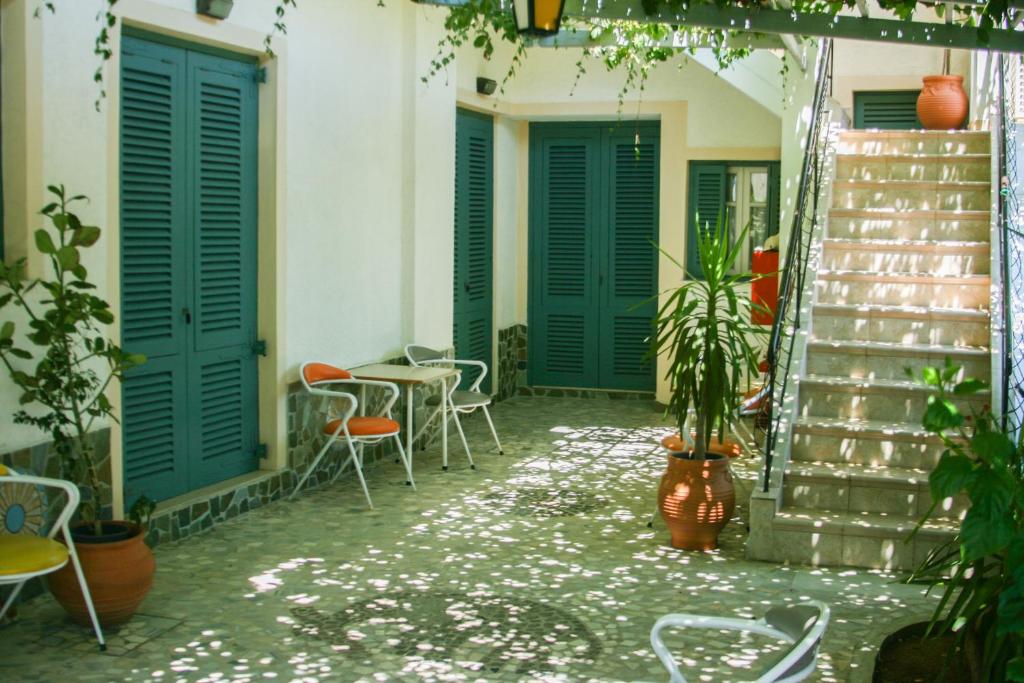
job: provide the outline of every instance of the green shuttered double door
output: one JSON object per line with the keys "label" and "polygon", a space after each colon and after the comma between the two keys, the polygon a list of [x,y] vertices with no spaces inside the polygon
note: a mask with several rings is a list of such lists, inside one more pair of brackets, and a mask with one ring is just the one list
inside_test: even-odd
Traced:
{"label": "green shuttered double door", "polygon": [[659,125],[652,123],[622,125],[589,123],[560,124],[534,123],[530,129],[530,247],[529,372],[532,385],[650,391],[654,388],[654,365],[645,361],[652,320],[656,313],[657,252],[659,201]]}
{"label": "green shuttered double door", "polygon": [[[490,368],[492,362],[493,252],[493,121],[490,117],[459,109],[456,114],[456,158],[453,297],[454,301],[453,337],[456,358],[482,361]],[[465,366],[460,388],[466,389],[475,381],[481,371],[477,368]],[[490,394],[492,375],[489,371],[480,387]]]}
{"label": "green shuttered double door", "polygon": [[256,65],[135,37],[125,37],[122,44],[121,109],[121,207],[122,343],[126,350],[147,355],[148,363],[130,372],[123,383],[123,438],[126,500],[130,504],[139,494],[160,501],[255,469],[257,464],[256,271],[257,114]]}

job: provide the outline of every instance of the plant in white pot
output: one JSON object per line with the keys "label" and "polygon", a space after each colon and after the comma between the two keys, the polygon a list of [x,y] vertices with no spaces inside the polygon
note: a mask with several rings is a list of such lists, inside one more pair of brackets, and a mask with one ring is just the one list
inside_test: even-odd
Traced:
{"label": "plant in white pot", "polygon": [[[727,459],[732,448],[727,437],[749,377],[756,376],[762,352],[757,341],[768,330],[750,322],[753,305],[744,289],[754,275],[731,272],[745,244],[749,226],[730,242],[726,217],[720,216],[715,227],[698,230],[697,249],[703,280],[692,276],[670,293],[655,319],[656,333],[652,340],[651,356],[665,356],[668,360],[666,375],[670,388],[668,410],[680,432],[661,441],[668,452],[668,466],[659,486],[658,499],[660,513],[671,531],[673,547],[694,550],[717,548],[718,534],[731,518],[735,503],[735,494]],[[666,254],[678,267],[683,266]]]}
{"label": "plant in white pot", "polygon": [[[126,370],[146,361],[143,356],[126,354],[101,331],[115,319],[107,302],[94,294],[96,287],[90,281],[81,253],[99,240],[100,228],[83,224],[70,206],[87,199],[82,196],[68,197],[63,186],[48,187],[56,199],[41,210],[52,226],[34,232],[35,246],[44,257],[46,273],[42,279],[27,279],[27,261],[23,258],[11,264],[0,263],[0,308],[6,318],[0,325],[0,360],[20,392],[21,409],[14,414],[14,422],[34,426],[48,434],[60,459],[61,476],[84,489],[72,535],[100,620],[106,626],[128,620],[151,586],[155,566],[152,554],[146,545],[140,519],[152,510],[152,503],[142,498],[133,506],[134,522],[102,520],[105,491],[94,443],[94,428],[117,418],[106,393],[111,384],[120,380]],[[69,565],[49,577],[51,592],[77,622],[90,623],[78,583]],[[18,345],[15,319],[28,320],[25,336],[33,351]]]}

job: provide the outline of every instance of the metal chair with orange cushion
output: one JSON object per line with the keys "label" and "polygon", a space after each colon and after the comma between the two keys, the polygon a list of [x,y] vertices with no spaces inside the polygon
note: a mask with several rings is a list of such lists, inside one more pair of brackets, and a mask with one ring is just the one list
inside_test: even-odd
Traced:
{"label": "metal chair with orange cushion", "polygon": [[[351,372],[322,362],[306,362],[301,369],[302,382],[308,393],[326,398],[347,401],[348,408],[340,414],[333,413],[334,403],[328,400],[327,413],[322,430],[328,439],[292,492],[291,498],[298,492],[332,446],[342,438],[346,443],[349,451],[349,457],[339,468],[332,481],[341,473],[350,461],[353,465],[371,510],[373,505],[362,470],[364,448],[366,444],[378,443],[389,438],[393,438],[407,473],[407,485],[415,487],[410,464],[399,437],[400,424],[392,418],[391,410],[399,395],[398,387],[394,383],[353,378]],[[360,405],[356,396],[347,392],[324,387],[352,385],[359,387],[379,387],[391,393],[379,415],[373,416],[355,415]]]}
{"label": "metal chair with orange cushion", "polygon": [[[71,560],[101,651],[106,649],[105,639],[93,605],[93,601],[73,543],[68,524],[80,501],[80,492],[73,483],[62,480],[22,475],[0,464],[0,585],[15,585],[14,589],[0,610],[0,621],[6,614],[29,579],[52,573],[62,568]],[[39,488],[59,490],[68,497],[56,520],[46,535],[40,535],[44,528],[44,503]],[[63,544],[55,539],[58,532],[63,536]]]}

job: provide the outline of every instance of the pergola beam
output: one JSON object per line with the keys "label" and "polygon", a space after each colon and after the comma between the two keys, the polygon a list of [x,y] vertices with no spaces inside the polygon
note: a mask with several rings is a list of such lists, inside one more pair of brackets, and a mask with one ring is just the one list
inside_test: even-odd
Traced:
{"label": "pergola beam", "polygon": [[[619,44],[617,37],[604,32],[596,40],[585,30],[562,29],[557,35],[540,38],[526,38],[527,45],[536,47],[581,48],[613,47]],[[751,33],[729,38],[725,46],[731,48],[762,49],[781,49],[785,47],[781,35],[759,35]],[[682,49],[689,48],[709,48],[718,46],[702,36],[691,36],[679,33],[674,33],[663,39],[650,41],[650,46]]]}
{"label": "pergola beam", "polygon": [[[673,10],[666,8],[650,15],[645,13],[640,0],[566,0],[563,16],[570,18],[618,20],[692,26],[756,33],[835,38],[972,50],[990,50],[1024,54],[1024,35],[1018,31],[1003,29],[988,29],[988,43],[981,43],[976,28],[957,25],[819,13],[805,13],[761,7],[717,6],[713,4],[695,4],[686,9]],[[466,0],[417,0],[424,3],[449,6],[465,4]],[[1008,0],[1008,6],[1015,8],[1024,5],[1024,0]]]}

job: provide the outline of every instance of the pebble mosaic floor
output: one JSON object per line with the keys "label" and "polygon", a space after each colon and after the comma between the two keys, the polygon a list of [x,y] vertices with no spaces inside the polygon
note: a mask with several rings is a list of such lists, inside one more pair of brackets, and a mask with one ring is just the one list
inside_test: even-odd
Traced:
{"label": "pebble mosaic floor", "polygon": [[[654,404],[600,399],[512,398],[493,410],[506,455],[496,454],[482,418],[465,422],[478,469],[470,470],[454,437],[448,472],[441,472],[439,451],[415,453],[416,492],[404,486],[400,465],[382,464],[367,475],[377,508],[368,511],[355,481],[346,481],[268,506],[218,526],[207,533],[157,548],[157,580],[139,615],[110,637],[110,651],[99,654],[89,632],[66,621],[59,607],[46,595],[23,605],[18,620],[0,627],[0,681],[19,681],[663,681],[668,679],[648,644],[649,629],[659,615],[678,611],[757,618],[769,605],[821,598],[833,607],[833,617],[813,681],[846,681],[854,670],[858,650],[913,614],[926,618],[935,600],[881,572],[784,566],[744,560],[743,507],[723,533],[720,550],[697,554],[671,549],[663,522],[646,527],[664,460],[656,441],[668,428]],[[676,633],[668,641],[692,681],[748,680],[755,677],[763,653],[779,647],[769,640],[732,633]],[[747,491],[757,462],[748,459],[737,469]]]}

